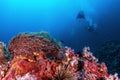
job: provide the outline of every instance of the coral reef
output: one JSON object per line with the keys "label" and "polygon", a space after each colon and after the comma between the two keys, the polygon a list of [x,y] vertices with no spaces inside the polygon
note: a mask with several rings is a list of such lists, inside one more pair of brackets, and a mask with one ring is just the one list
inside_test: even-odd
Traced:
{"label": "coral reef", "polygon": [[11,80],[15,79],[19,77],[19,79],[22,75],[24,78],[24,75],[32,75],[38,79],[36,80],[49,80],[53,78],[53,74],[54,76],[56,72],[57,63],[54,62],[54,61],[47,59],[44,53],[42,52],[40,53],[36,53],[32,54],[34,55],[34,58],[29,58],[29,56],[26,56],[22,55],[16,56],[12,59],[10,64],[11,64],[6,76],[5,77],[4,79],[7,80]]}
{"label": "coral reef", "polygon": [[105,63],[101,63],[101,64],[98,63],[98,59],[96,59],[90,51],[90,49],[89,47],[85,47],[82,54],[75,54],[74,50],[68,47],[62,46],[57,41],[53,39],[45,32],[42,32],[38,33],[24,33],[20,34],[12,39],[8,47],[8,51],[12,56],[9,60],[4,53],[5,53],[5,47],[4,43],[0,42],[0,62],[1,60],[0,67],[0,80],[119,80],[117,74],[116,72],[114,75],[109,74],[106,67]]}
{"label": "coral reef", "polygon": [[111,41],[107,41],[103,43],[100,47],[98,51],[99,54],[96,54],[96,55],[99,59],[100,62],[103,62],[104,61],[108,67],[108,72],[113,74],[114,72],[118,72],[116,73],[120,74],[120,66],[119,68],[120,62],[120,41],[113,40]]}

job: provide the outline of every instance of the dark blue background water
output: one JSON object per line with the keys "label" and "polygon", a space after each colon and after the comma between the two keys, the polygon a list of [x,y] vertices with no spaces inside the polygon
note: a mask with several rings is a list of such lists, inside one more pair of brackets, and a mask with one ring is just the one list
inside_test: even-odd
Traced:
{"label": "dark blue background water", "polygon": [[[80,50],[81,49],[85,46],[90,46],[93,50],[95,49],[105,41],[110,40],[120,40],[120,0],[0,0],[0,40],[5,42],[6,43],[14,36],[21,32],[33,32],[40,31],[42,30],[47,31],[56,39],[64,41],[64,44],[73,48],[76,50]],[[84,11],[86,19],[91,23],[93,23],[97,25],[95,31],[93,32],[88,31],[87,27],[88,25],[85,20],[77,20],[76,17],[80,11]]]}

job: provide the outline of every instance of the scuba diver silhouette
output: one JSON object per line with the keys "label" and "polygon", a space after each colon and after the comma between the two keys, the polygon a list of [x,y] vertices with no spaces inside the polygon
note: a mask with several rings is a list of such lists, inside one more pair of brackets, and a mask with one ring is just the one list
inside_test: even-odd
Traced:
{"label": "scuba diver silhouette", "polygon": [[85,17],[85,15],[83,11],[81,11],[77,14],[76,18],[77,20],[81,20],[84,19],[87,23],[88,24],[87,29],[89,32],[93,32],[96,31],[96,27],[97,27],[95,23],[93,23],[91,18],[87,17]]}
{"label": "scuba diver silhouette", "polygon": [[77,16],[76,19],[85,19],[85,16],[83,11],[80,11]]}

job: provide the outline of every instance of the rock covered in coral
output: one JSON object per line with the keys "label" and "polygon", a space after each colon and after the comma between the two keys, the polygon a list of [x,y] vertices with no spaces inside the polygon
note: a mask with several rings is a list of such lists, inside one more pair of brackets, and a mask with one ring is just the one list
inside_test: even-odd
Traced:
{"label": "rock covered in coral", "polygon": [[[47,34],[42,32],[41,34],[36,33],[34,34],[21,34],[16,37],[12,39],[8,47],[9,52],[13,55],[9,61],[5,59],[4,48],[5,48],[3,42],[1,45],[0,43],[1,55],[0,60],[3,59],[2,61],[3,61],[1,65],[4,65],[4,67],[0,67],[0,71],[2,72],[3,70],[4,74],[0,74],[0,80],[79,80],[77,79],[84,80],[119,80],[117,76],[117,74],[112,75],[108,73],[105,63],[99,64],[98,61],[92,54],[89,47],[85,47],[83,50],[83,52],[80,57],[78,54],[75,54],[74,50],[68,47],[64,47],[60,45],[53,39]],[[6,63],[6,65],[3,64]]]}
{"label": "rock covered in coral", "polygon": [[62,51],[62,47],[58,44],[57,43],[57,42],[48,35],[49,34],[45,32],[42,32],[38,33],[24,33],[20,34],[12,39],[9,44],[8,49],[9,53],[10,53],[14,55],[19,55],[21,54],[30,55],[34,52],[42,52],[40,51],[46,52],[44,53],[48,56],[52,55],[53,57],[53,55],[57,57],[59,57],[58,55],[60,52],[63,53]]}

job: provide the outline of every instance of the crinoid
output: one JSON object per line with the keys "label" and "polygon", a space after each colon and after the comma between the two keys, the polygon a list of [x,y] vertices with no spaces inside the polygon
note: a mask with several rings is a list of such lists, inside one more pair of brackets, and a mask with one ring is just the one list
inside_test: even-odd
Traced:
{"label": "crinoid", "polygon": [[57,68],[57,74],[55,75],[54,80],[77,80],[79,78],[75,75],[77,74],[73,71],[70,71],[69,68],[69,66],[65,65],[59,65]]}

